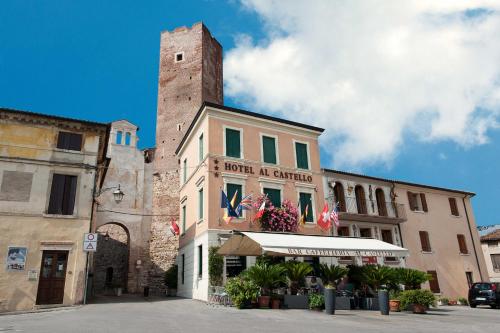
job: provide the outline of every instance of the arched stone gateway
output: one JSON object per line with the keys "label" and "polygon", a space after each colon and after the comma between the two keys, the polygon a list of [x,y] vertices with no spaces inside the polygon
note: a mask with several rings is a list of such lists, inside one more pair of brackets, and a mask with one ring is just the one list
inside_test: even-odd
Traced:
{"label": "arched stone gateway", "polygon": [[127,286],[129,259],[129,252],[130,238],[128,229],[124,226],[120,224],[111,222],[103,225],[97,229],[98,237],[97,251],[94,256],[94,276],[93,281],[94,293],[98,295],[114,293],[116,288],[121,288],[123,292],[127,292]]}

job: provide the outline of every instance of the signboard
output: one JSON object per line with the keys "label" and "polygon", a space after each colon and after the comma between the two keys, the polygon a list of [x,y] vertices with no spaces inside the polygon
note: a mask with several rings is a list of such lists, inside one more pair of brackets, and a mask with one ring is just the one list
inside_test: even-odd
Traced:
{"label": "signboard", "polygon": [[38,271],[36,270],[29,270],[28,273],[28,281],[36,281],[38,278]]}
{"label": "signboard", "polygon": [[312,183],[313,179],[311,175],[308,174],[283,171],[279,169],[262,167],[254,169],[254,167],[238,163],[226,162],[224,164],[224,170],[227,171],[237,172],[246,174],[257,175],[267,177],[272,177],[285,180],[289,180],[303,182]]}
{"label": "signboard", "polygon": [[377,264],[377,257],[375,256],[363,256],[362,259],[362,263],[365,264]]}
{"label": "signboard", "polygon": [[88,252],[95,252],[97,249],[97,244],[98,234],[96,233],[86,233],[84,234],[83,251]]}
{"label": "signboard", "polygon": [[27,249],[26,247],[8,247],[8,252],[6,261],[7,267],[5,268],[9,271],[23,271],[25,268]]}
{"label": "signboard", "polygon": [[265,250],[269,252],[285,253],[290,255],[311,256],[330,256],[337,257],[344,256],[367,257],[395,257],[399,255],[396,251],[384,250],[352,250],[344,249],[346,250],[336,249],[319,249],[297,248],[276,248],[266,247]]}

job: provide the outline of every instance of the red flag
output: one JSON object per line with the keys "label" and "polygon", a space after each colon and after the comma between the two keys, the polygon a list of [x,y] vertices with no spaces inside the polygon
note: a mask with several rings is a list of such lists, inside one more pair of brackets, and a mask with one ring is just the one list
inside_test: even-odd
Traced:
{"label": "red flag", "polygon": [[265,208],[266,198],[264,198],[260,207],[259,208],[259,209],[255,216],[255,219],[261,218],[264,212]]}
{"label": "red flag", "polygon": [[331,224],[328,204],[325,200],[325,204],[323,210],[318,219],[317,223],[322,229],[327,230],[330,228]]}
{"label": "red flag", "polygon": [[170,231],[175,235],[179,235],[180,233],[180,229],[178,225],[174,219],[172,219],[170,226]]}

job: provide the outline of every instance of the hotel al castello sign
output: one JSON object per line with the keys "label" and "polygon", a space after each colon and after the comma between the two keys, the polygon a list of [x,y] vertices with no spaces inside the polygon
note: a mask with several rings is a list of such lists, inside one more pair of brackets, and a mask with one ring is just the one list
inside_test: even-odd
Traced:
{"label": "hotel al castello sign", "polygon": [[224,162],[224,171],[236,172],[245,174],[254,175],[265,177],[273,177],[278,179],[296,181],[303,182],[312,183],[313,179],[311,175],[302,173],[292,172],[280,170],[279,168],[267,167],[257,167],[246,165],[242,163]]}

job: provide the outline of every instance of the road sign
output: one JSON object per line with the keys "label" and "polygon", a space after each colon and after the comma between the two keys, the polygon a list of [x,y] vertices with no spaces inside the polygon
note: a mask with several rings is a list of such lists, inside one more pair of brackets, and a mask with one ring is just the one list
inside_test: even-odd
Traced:
{"label": "road sign", "polygon": [[98,234],[96,233],[86,233],[84,234],[83,251],[88,252],[95,252],[97,249],[97,244]]}

